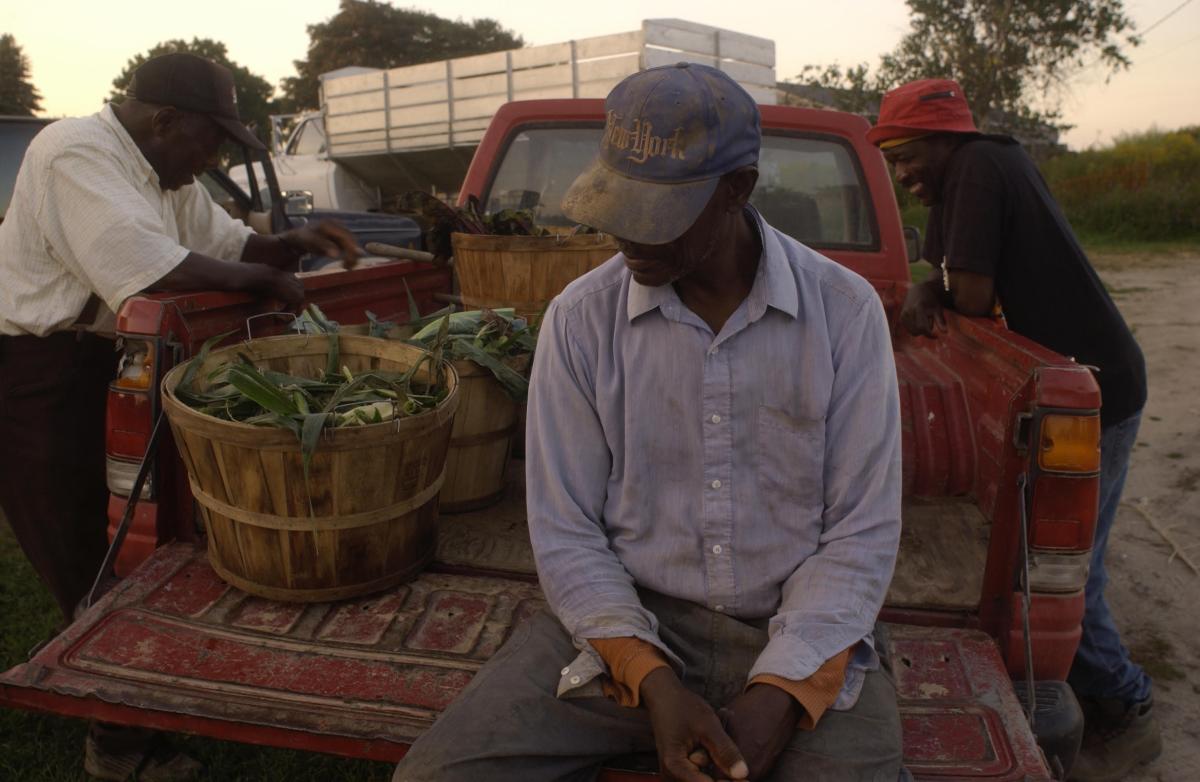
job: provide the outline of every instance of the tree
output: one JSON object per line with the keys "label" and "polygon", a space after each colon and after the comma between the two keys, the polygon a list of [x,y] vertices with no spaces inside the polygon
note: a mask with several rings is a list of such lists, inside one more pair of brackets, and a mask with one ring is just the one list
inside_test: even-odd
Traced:
{"label": "tree", "polygon": [[829,79],[827,86],[849,89],[868,101],[893,87],[914,79],[948,77],[961,83],[981,131],[1021,132],[1043,123],[1060,127],[1060,97],[1071,79],[1087,68],[1101,66],[1111,75],[1131,65],[1123,50],[1141,43],[1121,0],[907,0],[911,15],[911,28],[891,53],[883,55],[874,77],[859,72],[857,81],[846,77],[857,70],[810,66],[803,75]]}
{"label": "tree", "polygon": [[41,95],[29,80],[29,66],[28,59],[11,34],[2,34],[0,38],[0,114],[31,116],[36,112],[41,110]]}
{"label": "tree", "polygon": [[306,59],[294,61],[298,75],[282,80],[283,104],[290,111],[316,108],[319,103],[319,74],[348,66],[388,68],[516,48],[523,45],[523,40],[491,19],[478,19],[468,22],[444,19],[433,14],[410,9],[398,9],[376,0],[341,0],[339,12],[324,22],[307,26],[310,40]]}
{"label": "tree", "polygon": [[225,44],[209,39],[193,38],[191,42],[178,39],[161,42],[144,54],[139,54],[129,60],[123,70],[114,80],[110,100],[118,103],[125,97],[135,70],[149,59],[163,54],[184,52],[201,56],[224,65],[232,72],[237,98],[239,115],[244,123],[253,127],[260,138],[269,138],[269,115],[277,109],[273,99],[274,88],[266,79],[237,64],[229,58]]}

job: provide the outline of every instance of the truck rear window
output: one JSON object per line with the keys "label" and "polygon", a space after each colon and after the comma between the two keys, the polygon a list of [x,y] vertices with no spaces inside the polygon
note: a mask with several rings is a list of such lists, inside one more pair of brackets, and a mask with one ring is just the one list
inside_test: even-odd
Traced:
{"label": "truck rear window", "polygon": [[[765,134],[759,164],[760,180],[751,200],[771,225],[813,248],[873,248],[877,246],[875,222],[867,189],[851,147],[841,140],[828,137]],[[602,127],[531,128],[520,131],[510,141],[484,202],[489,213],[505,209],[531,209],[539,225],[569,227],[572,223],[561,211],[561,201],[571,183],[596,155]]]}

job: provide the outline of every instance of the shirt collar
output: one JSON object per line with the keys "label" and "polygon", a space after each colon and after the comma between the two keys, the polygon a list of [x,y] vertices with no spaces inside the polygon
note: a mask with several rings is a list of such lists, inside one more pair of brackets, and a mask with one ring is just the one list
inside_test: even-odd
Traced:
{"label": "shirt collar", "polygon": [[107,125],[127,154],[127,158],[138,173],[144,176],[146,181],[158,187],[159,181],[158,175],[116,116],[111,103],[105,105],[98,115],[102,122]]}
{"label": "shirt collar", "polygon": [[[763,249],[755,281],[747,298],[748,315],[751,322],[761,318],[768,305],[795,318],[798,313],[798,293],[786,254],[777,236],[754,207],[747,205],[759,234]],[[627,317],[631,322],[639,316],[656,308],[662,308],[669,317],[677,306],[682,306],[672,284],[654,287],[642,285],[631,279],[627,301]]]}

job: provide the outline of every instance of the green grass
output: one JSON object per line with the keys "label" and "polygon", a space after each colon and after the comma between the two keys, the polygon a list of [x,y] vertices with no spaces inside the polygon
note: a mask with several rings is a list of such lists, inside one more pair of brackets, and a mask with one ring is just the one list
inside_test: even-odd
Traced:
{"label": "green grass", "polygon": [[[298,751],[270,749],[197,737],[173,736],[172,744],[205,764],[203,779],[224,782],[382,782],[391,778],[392,764],[351,760]],[[82,769],[82,748],[87,725],[81,720],[0,708],[0,780],[19,782],[75,782],[88,779]],[[0,645],[0,669],[6,670],[25,661],[29,650],[52,633],[59,619],[57,608],[22,553],[7,523],[0,517]]]}
{"label": "green grass", "polygon": [[1085,250],[1090,255],[1104,254],[1109,255],[1173,255],[1186,254],[1195,255],[1200,254],[1200,235],[1188,238],[1168,240],[1140,240],[1126,239],[1093,232],[1077,231],[1077,237]]}

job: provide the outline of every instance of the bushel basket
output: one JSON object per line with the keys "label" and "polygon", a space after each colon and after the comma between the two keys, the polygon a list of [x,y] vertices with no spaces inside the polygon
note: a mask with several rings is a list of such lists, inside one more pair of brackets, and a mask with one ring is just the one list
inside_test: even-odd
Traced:
{"label": "bushel basket", "polygon": [[[381,590],[413,577],[430,561],[435,551],[438,499],[457,397],[457,375],[447,366],[448,395],[436,409],[378,424],[325,430],[312,457],[306,482],[300,443],[291,430],[220,420],[186,406],[174,395],[187,364],[175,368],[163,379],[162,400],[208,535],[209,562],[219,576],[234,586],[264,598],[292,601],[325,601],[349,598]],[[306,377],[318,377],[326,365],[330,337],[324,335],[298,335],[260,339],[212,351],[195,376],[197,384],[206,384],[209,371],[241,352],[259,367]],[[425,355],[418,347],[364,336],[339,335],[339,361],[355,373],[375,369],[402,373]]]}
{"label": "bushel basket", "polygon": [[571,236],[502,236],[455,233],[451,236],[454,254],[454,264],[464,305],[468,309],[513,307],[524,318],[536,315],[573,280],[602,264],[618,252],[615,241],[605,234],[586,234]]}

